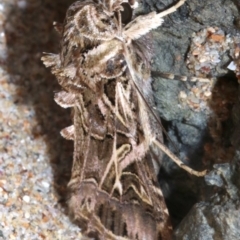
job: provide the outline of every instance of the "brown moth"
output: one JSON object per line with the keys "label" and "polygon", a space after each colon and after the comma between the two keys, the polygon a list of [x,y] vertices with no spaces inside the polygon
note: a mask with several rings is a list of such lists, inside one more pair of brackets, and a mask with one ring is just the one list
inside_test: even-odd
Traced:
{"label": "brown moth", "polygon": [[122,0],[86,0],[78,1],[71,5],[67,12],[64,25],[55,25],[62,37],[60,49],[60,54],[46,54],[42,59],[44,63],[56,76],[63,90],[55,95],[55,101],[64,108],[72,107],[74,112],[73,125],[62,130],[61,134],[68,139],[74,140],[74,158],[71,179],[68,185],[69,193],[68,205],[72,218],[80,227],[84,235],[98,239],[136,239],[141,240],[146,239],[153,240],[161,239],[166,240],[171,239],[172,230],[168,213],[161,190],[158,184],[156,174],[159,168],[159,160],[161,156],[160,147],[180,165],[191,172],[201,176],[205,173],[197,173],[181,163],[162,143],[162,134],[155,114],[148,109],[153,106],[150,72],[150,50],[143,43],[145,34],[163,23],[162,17],[174,11],[186,1],[180,0],[176,5],[161,13],[157,14],[153,12],[136,18],[124,26],[121,21]]}

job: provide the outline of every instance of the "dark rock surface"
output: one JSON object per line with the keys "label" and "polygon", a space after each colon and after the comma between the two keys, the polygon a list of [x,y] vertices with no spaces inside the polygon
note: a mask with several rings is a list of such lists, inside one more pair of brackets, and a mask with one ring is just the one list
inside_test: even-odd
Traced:
{"label": "dark rock surface", "polygon": [[212,171],[207,175],[205,177],[205,185],[203,189],[202,201],[194,205],[194,206],[184,219],[175,230],[174,239],[192,240],[217,240],[221,239],[228,240],[236,240],[240,239],[240,177],[239,179],[240,171],[240,153],[239,151],[240,147],[239,142],[240,116],[239,112],[240,101],[239,88],[238,91],[238,99],[232,109],[232,118],[234,129],[231,136],[231,141],[235,149],[236,149],[234,157],[228,163],[220,164],[215,164]]}
{"label": "dark rock surface", "polygon": [[221,239],[228,240],[238,240],[240,236],[240,205],[239,198],[240,194],[239,187],[239,166],[240,152],[237,151],[234,160],[231,164],[219,164],[214,165],[214,169],[205,177],[205,183],[210,186],[205,188],[205,194],[206,192],[205,200],[200,202],[195,205],[186,217],[177,228],[175,232],[174,239],[193,240],[217,240]]}
{"label": "dark rock surface", "polygon": [[[190,106],[179,101],[179,93],[191,91],[194,84],[168,80],[155,76],[153,85],[158,112],[161,117],[170,137],[179,150],[178,156],[186,163],[196,169],[208,168],[211,172],[204,178],[198,178],[190,176],[174,165],[168,157],[163,160],[163,168],[159,175],[161,185],[164,192],[171,216],[176,227],[174,239],[205,239],[240,239],[239,184],[239,167],[240,155],[236,150],[240,145],[240,111],[238,83],[234,75],[226,68],[232,60],[228,50],[221,57],[215,68],[207,77],[217,77],[217,82],[212,91],[212,98],[206,102],[207,107],[196,111]],[[240,5],[238,1],[229,1],[215,0],[201,1],[186,1],[184,5],[174,13],[164,18],[164,22],[162,26],[153,32],[154,46],[154,55],[152,67],[153,71],[169,72],[180,75],[194,76],[195,73],[187,69],[186,62],[190,47],[192,34],[210,27],[219,27],[226,35],[237,36],[239,32],[239,13]],[[151,0],[145,0],[143,5],[146,12],[155,11],[161,11],[174,4],[172,0],[155,1]],[[165,143],[172,151],[177,152],[167,138]],[[222,102],[228,103],[223,107]],[[201,84],[196,87],[201,88]],[[220,128],[216,127],[220,123]]]}

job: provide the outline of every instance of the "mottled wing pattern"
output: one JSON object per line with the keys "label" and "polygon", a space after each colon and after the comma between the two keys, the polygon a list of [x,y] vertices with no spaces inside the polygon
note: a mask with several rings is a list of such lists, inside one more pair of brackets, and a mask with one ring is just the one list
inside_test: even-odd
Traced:
{"label": "mottled wing pattern", "polygon": [[[160,239],[166,240],[171,238],[171,227],[167,210],[162,193],[158,185],[155,172],[156,164],[150,154],[149,149],[153,139],[161,140],[162,136],[154,119],[148,111],[146,105],[136,89],[134,83],[141,87],[143,94],[148,102],[152,106],[151,89],[151,81],[149,75],[149,68],[150,54],[146,52],[140,43],[134,40],[143,35],[137,26],[139,19],[135,20],[124,28],[118,23],[117,11],[121,10],[121,1],[105,1],[97,3],[94,1],[89,0],[76,2],[68,9],[65,21],[62,27],[58,25],[58,29],[62,35],[61,50],[60,54],[46,54],[43,58],[44,63],[56,75],[63,90],[55,95],[55,101],[64,108],[72,107],[74,112],[73,125],[62,130],[61,133],[65,138],[74,140],[74,159],[71,179],[68,185],[69,191],[69,208],[73,220],[78,223],[85,235],[99,239],[147,239],[151,240]],[[149,21],[150,17],[140,18]]]}

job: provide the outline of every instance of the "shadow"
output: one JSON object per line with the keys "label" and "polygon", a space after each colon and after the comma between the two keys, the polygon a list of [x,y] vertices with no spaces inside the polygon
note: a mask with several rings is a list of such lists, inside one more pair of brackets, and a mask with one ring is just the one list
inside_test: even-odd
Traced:
{"label": "shadow", "polygon": [[64,140],[59,133],[61,129],[71,124],[70,113],[57,105],[53,100],[54,92],[60,88],[55,78],[40,60],[43,52],[58,52],[59,38],[53,29],[53,21],[63,22],[64,17],[66,10],[73,0],[57,0],[59,1],[45,0],[40,1],[34,0],[20,1],[14,5],[10,3],[7,7],[8,11],[7,20],[4,25],[8,51],[6,59],[2,63],[9,74],[11,83],[17,85],[17,90],[14,98],[16,106],[23,105],[29,105],[34,106],[35,113],[32,113],[37,120],[37,124],[32,129],[31,137],[33,141],[40,136],[44,138],[47,146],[47,152],[53,172],[55,189],[61,199],[66,191],[66,186],[70,177],[72,160],[73,146],[73,142]]}
{"label": "shadow", "polygon": [[[239,113],[238,109],[233,110],[234,106],[238,108],[240,106],[236,104],[238,100],[238,84],[237,79],[234,73],[230,73],[218,79],[212,91],[212,96],[208,103],[208,105],[211,110],[211,116],[208,120],[206,128],[202,129],[200,141],[193,146],[185,146],[181,147],[187,149],[187,155],[189,160],[188,164],[195,169],[208,169],[210,172],[214,164],[227,163],[231,162],[234,156],[235,150],[237,145],[234,141],[239,142],[239,130],[237,131],[234,127],[233,115]],[[166,161],[170,162],[169,166],[161,168],[159,176],[160,184],[166,198],[166,202],[172,221],[173,227],[176,227],[190,211],[195,203],[196,203],[213,195],[208,193],[208,188],[205,183],[203,178],[198,178],[187,173],[184,170],[177,167],[173,168],[172,167],[171,159]],[[168,122],[163,124],[168,128]],[[167,170],[170,166],[171,171]]]}
{"label": "shadow", "polygon": [[209,133],[212,141],[210,142],[206,142],[204,146],[204,157],[203,161],[204,165],[208,166],[212,166],[213,164],[228,163],[233,159],[235,148],[231,141],[232,135],[234,135],[233,110],[234,105],[237,103],[238,97],[238,80],[233,72],[229,72],[228,74],[218,79],[212,91],[212,96],[209,102],[209,106],[213,113],[212,117],[209,119],[208,124]]}

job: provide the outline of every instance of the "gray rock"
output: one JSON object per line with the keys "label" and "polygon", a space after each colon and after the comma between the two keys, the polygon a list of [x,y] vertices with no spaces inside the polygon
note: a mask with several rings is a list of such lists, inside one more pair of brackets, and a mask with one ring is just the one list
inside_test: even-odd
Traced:
{"label": "gray rock", "polygon": [[[240,216],[239,191],[240,187],[239,168],[240,156],[237,152],[233,161],[229,164],[215,165],[213,170],[203,179],[198,179],[185,173],[167,158],[164,159],[162,172],[160,172],[160,178],[163,191],[167,197],[166,199],[174,224],[178,225],[175,231],[174,239],[194,240],[227,239],[235,240],[240,239]],[[228,34],[236,35],[239,30],[239,5],[237,1],[205,0],[187,0],[183,6],[176,12],[164,18],[164,24],[153,32],[154,50],[154,55],[152,67],[153,71],[170,72],[179,75],[193,76],[186,66],[186,57],[190,47],[192,34],[209,27],[218,27]],[[154,76],[153,86],[159,115],[162,119],[169,135],[179,150],[178,154],[184,162],[194,168],[201,169],[201,160],[204,153],[203,146],[210,138],[208,123],[210,118],[214,117],[214,113],[211,109],[195,111],[188,106],[179,102],[179,91],[188,91],[194,85],[190,83],[183,83],[179,81],[173,81]],[[240,143],[240,96],[239,101],[233,109],[232,118],[227,122],[228,127],[224,140],[228,145],[231,139],[232,145],[239,149]],[[144,0],[144,12],[164,10],[175,1],[169,0]],[[231,59],[227,51],[221,58],[215,69],[211,72],[211,76],[218,78],[224,76],[229,72],[226,66],[230,63]],[[165,143],[171,150],[177,152],[167,138]],[[194,206],[183,220],[184,215],[190,207]]]}
{"label": "gray rock", "polygon": [[[227,34],[235,34],[236,28],[234,24],[239,15],[238,7],[231,1],[195,1],[186,1],[182,7],[176,12],[164,18],[164,24],[153,32],[154,50],[154,54],[152,67],[153,71],[168,72],[179,75],[194,76],[186,67],[186,56],[190,48],[192,34],[208,27],[219,27]],[[173,81],[154,76],[154,80],[153,87],[155,91],[155,98],[157,106],[157,110],[161,118],[165,121],[171,138],[176,139],[175,145],[179,147],[179,155],[186,156],[190,154],[192,159],[199,158],[195,154],[209,136],[207,126],[209,119],[212,114],[211,109],[206,109],[199,111],[194,111],[186,104],[179,103],[179,95],[181,91],[189,93],[193,84],[189,83],[185,83],[178,81]],[[168,0],[163,1],[145,0],[144,5],[145,11],[161,11],[167,8],[173,2]],[[231,60],[227,52],[221,59],[212,75],[216,77],[222,76],[228,72],[226,66]],[[170,144],[169,146],[172,150],[176,149]]]}
{"label": "gray rock", "polygon": [[208,239],[215,240],[240,240],[240,203],[239,198],[240,194],[239,183],[239,167],[238,167],[240,156],[240,152],[238,151],[235,156],[234,160],[232,164],[222,164],[214,165],[214,170],[209,173],[205,178],[205,182],[211,187],[208,190],[209,193],[205,200],[196,204],[185,218],[176,229],[174,235],[174,240],[204,240]]}

